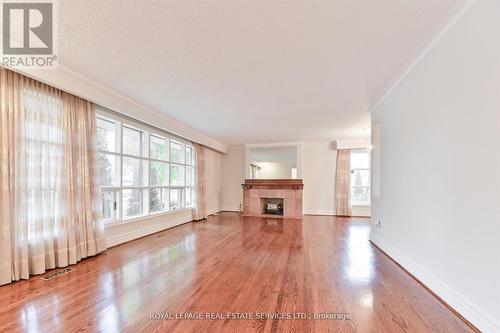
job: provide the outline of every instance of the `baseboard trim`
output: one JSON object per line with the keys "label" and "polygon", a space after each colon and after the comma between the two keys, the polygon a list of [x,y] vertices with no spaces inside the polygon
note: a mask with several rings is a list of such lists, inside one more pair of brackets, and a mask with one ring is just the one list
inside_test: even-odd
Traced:
{"label": "baseboard trim", "polygon": [[207,214],[208,216],[220,213],[222,211],[219,209],[210,209],[212,210],[207,210]]}
{"label": "baseboard trim", "polygon": [[130,232],[115,236],[107,238],[107,247],[110,248],[130,241],[150,235],[182,224],[187,223],[192,221],[191,213],[189,216],[182,217],[162,223],[156,224],[135,230]]}
{"label": "baseboard trim", "polygon": [[330,216],[334,216],[335,214],[334,210],[304,210],[303,214],[306,215],[315,215]]}
{"label": "baseboard trim", "polygon": [[304,211],[303,215],[320,216],[336,216],[340,217],[357,218],[369,218],[372,216],[370,215],[358,214],[354,215],[344,216],[339,216],[334,213],[334,211],[329,211],[325,210],[325,211],[320,210],[316,210],[310,211],[312,210],[307,210],[305,211]]}
{"label": "baseboard trim", "polygon": [[419,283],[428,290],[446,306],[455,313],[465,322],[475,330],[479,332],[490,333],[500,333],[500,323],[492,316],[484,311],[478,306],[472,303],[461,294],[409,258],[403,253],[381,238],[372,233],[370,237],[370,242],[411,276]]}
{"label": "baseboard trim", "polygon": [[227,206],[229,207],[224,207],[223,206],[222,211],[233,212],[239,212],[240,210],[240,208],[238,207],[231,207]]}

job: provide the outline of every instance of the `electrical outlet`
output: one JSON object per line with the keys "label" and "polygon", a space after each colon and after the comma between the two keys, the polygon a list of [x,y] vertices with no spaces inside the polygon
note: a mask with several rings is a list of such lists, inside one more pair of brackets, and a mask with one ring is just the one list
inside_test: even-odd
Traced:
{"label": "electrical outlet", "polygon": [[379,228],[380,230],[381,226],[381,222],[379,219],[376,224],[377,228]]}

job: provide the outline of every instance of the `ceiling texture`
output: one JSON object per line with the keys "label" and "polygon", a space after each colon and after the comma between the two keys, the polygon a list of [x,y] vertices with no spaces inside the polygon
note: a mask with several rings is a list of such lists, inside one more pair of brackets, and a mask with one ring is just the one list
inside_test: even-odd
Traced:
{"label": "ceiling texture", "polygon": [[229,145],[249,143],[289,141],[328,142],[333,140],[362,138],[370,135],[370,110],[440,22],[456,4],[456,0],[344,1],[185,1],[165,1],[59,0],[59,63],[66,68],[164,114]]}

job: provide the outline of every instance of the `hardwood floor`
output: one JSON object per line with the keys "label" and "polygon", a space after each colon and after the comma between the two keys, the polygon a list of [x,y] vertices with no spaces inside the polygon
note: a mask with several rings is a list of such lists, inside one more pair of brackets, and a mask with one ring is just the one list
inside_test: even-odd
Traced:
{"label": "hardwood floor", "polygon": [[[369,225],[366,220],[315,216],[305,216],[303,220],[244,218],[235,213],[222,213],[200,223],[190,223],[112,248],[103,254],[72,266],[74,270],[47,282],[37,277],[0,287],[0,331],[53,332],[252,332],[472,332],[471,328],[368,241]],[[150,316],[165,316],[169,313],[173,316],[189,313],[221,315],[225,319],[151,319]],[[334,313],[350,315],[350,320],[334,319],[313,320],[314,313]],[[277,313],[286,316],[293,312],[297,318],[288,319],[265,318]],[[227,313],[237,314],[254,318],[235,320],[226,318]]]}

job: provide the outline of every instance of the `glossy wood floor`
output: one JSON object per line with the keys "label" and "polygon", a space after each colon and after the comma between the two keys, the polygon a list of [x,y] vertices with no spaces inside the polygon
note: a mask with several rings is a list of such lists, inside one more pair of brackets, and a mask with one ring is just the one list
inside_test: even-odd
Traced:
{"label": "glossy wood floor", "polygon": [[[366,220],[306,216],[302,221],[252,218],[241,218],[237,213],[222,213],[204,222],[187,224],[110,249],[105,253],[73,266],[74,271],[47,282],[39,277],[0,287],[0,331],[53,332],[97,331],[104,332],[470,332],[470,328],[393,262],[368,242],[369,225]],[[155,312],[173,314],[207,312],[239,313],[243,316],[253,315],[253,319],[242,320],[223,319],[215,320],[151,319],[150,314]],[[313,320],[315,313],[342,313],[351,315],[351,320]],[[306,319],[261,319],[274,313],[295,313],[299,317],[305,313]]]}

